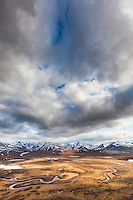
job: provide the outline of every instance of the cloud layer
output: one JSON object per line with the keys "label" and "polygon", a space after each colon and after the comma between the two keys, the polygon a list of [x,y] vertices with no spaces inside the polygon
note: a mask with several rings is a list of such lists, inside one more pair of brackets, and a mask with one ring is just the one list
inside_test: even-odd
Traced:
{"label": "cloud layer", "polygon": [[[114,133],[114,127],[117,128],[121,122],[126,121],[122,128],[127,127],[127,136],[125,133],[124,139],[130,136],[128,134],[132,129],[133,100],[133,84],[132,80],[133,74],[133,30],[132,26],[133,20],[133,16],[132,12],[133,6],[132,0],[116,0],[100,0],[50,0],[22,0],[1,0],[0,3],[0,101],[0,134],[2,138],[35,140],[43,138],[57,137],[65,141],[67,137],[84,140],[88,137],[91,142],[92,135],[95,131],[95,141],[110,140]],[[119,128],[120,134],[119,139],[123,139],[123,135],[121,135],[121,128]],[[110,129],[106,134],[104,130],[107,126]]]}

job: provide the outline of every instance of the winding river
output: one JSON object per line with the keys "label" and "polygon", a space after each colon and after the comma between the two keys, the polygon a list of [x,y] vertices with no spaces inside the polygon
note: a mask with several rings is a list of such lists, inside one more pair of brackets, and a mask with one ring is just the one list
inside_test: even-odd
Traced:
{"label": "winding river", "polygon": [[[84,177],[79,177],[79,175],[71,181],[62,183],[53,183],[60,180],[61,180],[58,175],[55,175],[51,181],[45,181],[43,180],[44,176],[37,177],[33,177],[24,179],[10,178],[12,179],[0,178],[1,181],[15,181],[16,183],[10,185],[9,188],[11,190],[15,190],[29,188],[39,186],[50,185],[64,185],[71,184],[80,179],[91,180],[101,183],[100,182],[102,183],[110,181],[110,178],[108,174],[113,174],[117,172],[116,168],[120,168],[118,167],[109,167],[111,168],[109,169],[113,171],[110,171],[106,172],[103,174],[105,178],[104,180],[95,179]],[[0,168],[4,168],[5,170],[14,169],[22,169],[22,167],[17,165],[15,166],[9,166],[1,164]],[[34,181],[40,181],[40,184],[35,184],[24,186],[20,186],[20,187],[18,186],[26,183],[30,183]],[[130,164],[119,163],[111,161],[108,161],[108,162],[121,165],[128,165]],[[20,154],[21,158],[25,153],[26,154],[29,152],[25,152]],[[15,160],[16,159],[12,160],[9,161],[17,161],[17,159]],[[55,160],[59,160],[56,158],[54,158],[53,161]],[[23,159],[19,159],[21,160]]]}
{"label": "winding river", "polygon": [[[28,179],[23,179],[11,178],[13,179],[0,178],[0,180],[7,181],[15,181],[18,183],[15,183],[9,186],[9,189],[12,190],[24,189],[27,188],[39,186],[50,185],[50,184],[53,185],[64,185],[71,184],[78,180],[78,179],[82,179],[91,180],[99,182],[104,182],[102,183],[109,181],[110,179],[110,178],[107,174],[111,173],[115,173],[118,171],[112,167],[109,168],[113,171],[111,172],[112,171],[106,172],[104,173],[104,177],[107,179],[103,180],[100,180],[88,178],[81,177],[77,177],[71,181],[63,183],[54,183],[54,182],[62,179],[58,178],[60,177],[56,175],[51,181],[45,181],[41,178],[36,177],[26,178]],[[16,186],[27,183],[33,182],[34,181],[41,181],[39,182],[43,184],[36,184],[20,187],[16,187]]]}

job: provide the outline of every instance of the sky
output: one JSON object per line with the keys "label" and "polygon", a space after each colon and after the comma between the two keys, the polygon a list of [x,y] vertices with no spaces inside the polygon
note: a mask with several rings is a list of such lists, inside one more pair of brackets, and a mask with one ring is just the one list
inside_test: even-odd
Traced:
{"label": "sky", "polygon": [[44,141],[65,143],[78,141],[86,143],[98,144],[103,142],[120,140],[125,141],[133,141],[133,11],[133,0],[40,0],[0,0],[0,140],[4,142],[21,141],[31,142]]}

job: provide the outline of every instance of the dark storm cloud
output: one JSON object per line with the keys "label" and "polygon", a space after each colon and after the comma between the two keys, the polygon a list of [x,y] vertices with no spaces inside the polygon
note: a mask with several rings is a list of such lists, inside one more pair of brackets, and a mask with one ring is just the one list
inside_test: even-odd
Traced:
{"label": "dark storm cloud", "polygon": [[[115,89],[112,95],[112,97],[108,98],[109,97],[105,97],[104,102],[103,104],[99,104],[101,103],[97,101],[97,104],[93,104],[93,102],[92,101],[91,106],[88,111],[87,108],[85,112],[84,112],[83,105],[81,104],[75,108],[73,108],[71,108],[71,112],[69,114],[67,120],[66,120],[71,127],[82,127],[85,131],[85,129],[92,130],[97,128],[110,127],[116,124],[117,122],[117,120],[126,118],[131,117],[132,117],[133,111],[133,100],[132,102],[133,96],[133,86],[131,85],[132,86],[127,86],[126,90],[125,88],[123,88]],[[85,108],[87,106],[85,105],[84,105]],[[73,109],[76,111],[74,112],[73,110],[72,112]]]}
{"label": "dark storm cloud", "polygon": [[[35,108],[36,113],[32,112],[33,109],[30,104],[25,110],[26,106],[22,104],[14,106],[10,101],[10,107],[12,107],[11,114],[10,112],[10,117],[14,119],[15,124],[24,123],[28,122],[31,125],[37,128],[41,131],[52,133],[61,136],[65,135],[69,136],[81,133],[82,132],[90,131],[101,128],[114,126],[117,122],[117,120],[132,116],[133,110],[133,104],[132,100],[133,92],[133,86],[129,86],[131,87],[123,90],[124,91],[115,90],[110,98],[106,97],[102,100],[104,100],[102,104],[99,103],[99,97],[94,97],[97,98],[96,103],[91,102],[91,107],[88,109],[87,105],[84,102],[76,105],[76,100],[74,98],[75,106],[67,106],[67,112],[64,106],[61,111],[57,110],[55,115],[52,117],[55,117],[51,120],[48,118],[54,113],[49,111],[47,116],[46,114],[41,115],[40,112],[43,108],[43,112],[47,112],[46,108],[44,108],[42,104]],[[32,106],[36,105],[33,101]],[[61,98],[60,103],[64,101]],[[62,112],[60,116],[58,112]],[[17,109],[21,107],[23,109]]]}
{"label": "dark storm cloud", "polygon": [[23,125],[19,123],[17,122],[19,121],[16,121],[12,114],[11,114],[9,110],[1,109],[0,112],[0,133],[9,134],[10,134],[9,138],[12,134],[20,133],[23,129]]}
{"label": "dark storm cloud", "polygon": [[133,76],[133,49],[132,45],[133,41],[133,27],[132,29],[133,17],[132,12],[133,4],[131,0],[126,1],[122,0],[62,0],[0,0],[0,125],[2,134],[6,132],[10,133],[13,132],[17,133],[20,127],[24,131],[26,126],[36,128],[42,134],[52,134],[56,136],[69,136],[95,129],[114,126],[119,119],[123,119],[132,116],[133,110],[133,86],[132,78]]}
{"label": "dark storm cloud", "polygon": [[14,126],[13,122],[9,121],[9,117],[5,117],[1,119],[0,120],[0,128],[5,128],[3,129],[7,128],[10,129]]}
{"label": "dark storm cloud", "polygon": [[120,112],[128,110],[128,112],[132,114],[132,112],[131,108],[133,105],[133,100],[132,102],[133,98],[133,87],[132,85],[128,87],[126,87],[128,88],[123,91],[119,91],[121,92],[116,93],[115,98],[115,103],[114,101],[115,107],[119,112]]}
{"label": "dark storm cloud", "polygon": [[[1,60],[6,60],[6,67],[12,71],[13,69],[7,64],[7,60],[13,60],[12,50],[16,56],[22,56],[27,59],[34,62],[38,62],[38,64],[50,64],[55,65],[56,69],[60,71],[67,78],[83,80],[91,76],[96,77],[100,80],[116,80],[121,77],[122,71],[125,71],[123,64],[124,62],[128,69],[128,61],[133,56],[131,44],[133,41],[132,37],[133,31],[131,27],[129,18],[122,11],[122,1],[106,0],[97,1],[64,0],[60,1],[56,0],[52,1],[44,0],[46,1],[31,0],[27,1],[15,0],[2,0],[0,3],[0,29],[1,27],[0,36],[1,46],[0,50]],[[13,61],[12,65],[17,62]],[[36,28],[33,28],[34,24]]]}
{"label": "dark storm cloud", "polygon": [[[132,48],[129,42],[133,41],[132,37],[133,31],[130,25],[129,19],[122,10],[122,5],[123,1],[108,1],[110,0],[93,1],[83,0],[85,1],[75,0],[72,1],[68,0],[66,1],[53,1],[57,2],[50,13],[51,17],[46,23],[49,23],[49,33],[51,36],[51,46],[50,51],[49,62],[56,64],[60,71],[64,73],[72,78],[78,78],[78,80],[82,80],[91,76],[96,76],[100,81],[107,80],[117,80],[121,75],[122,70],[124,70],[123,61],[123,56],[127,56],[128,59],[132,58]],[[44,13],[44,19],[45,17],[45,11]]]}
{"label": "dark storm cloud", "polygon": [[19,11],[23,12],[23,14],[35,17],[36,15],[35,4],[36,0],[22,0],[24,1],[18,0],[1,0],[0,3],[0,42],[5,45],[7,45],[7,50],[8,48],[12,48],[12,49],[20,52],[21,53],[25,54],[26,48],[29,47],[27,43],[29,43],[30,42],[26,40],[25,34],[21,28],[19,23],[20,21]]}
{"label": "dark storm cloud", "polygon": [[[36,0],[23,0],[25,1],[17,0],[1,0],[0,3],[0,80],[6,82],[11,78],[18,76],[20,66],[19,68],[20,59],[23,63],[25,59],[29,59],[34,56],[33,55],[33,51],[34,47],[33,42],[30,35],[27,34],[31,34],[31,24],[32,22],[31,17],[33,20],[36,16],[36,11],[35,7],[36,3]],[[27,21],[24,21],[23,18],[27,18]],[[33,30],[32,35],[34,35],[34,31]],[[28,25],[28,27],[24,26]]]}

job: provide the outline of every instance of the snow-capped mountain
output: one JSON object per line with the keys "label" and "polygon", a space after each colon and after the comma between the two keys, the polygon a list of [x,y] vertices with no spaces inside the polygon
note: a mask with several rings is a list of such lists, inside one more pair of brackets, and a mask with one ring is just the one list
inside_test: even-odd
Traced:
{"label": "snow-capped mountain", "polygon": [[53,144],[49,142],[45,142],[43,143],[39,143],[35,145],[37,146],[33,149],[37,151],[37,150],[46,151],[51,151],[49,150],[56,151],[61,151],[66,147],[64,145],[58,144]]}
{"label": "snow-capped mountain", "polygon": [[101,144],[98,146],[93,145],[89,144],[83,144],[79,142],[74,143],[70,143],[66,145],[62,144],[53,143],[47,142],[31,143],[21,142],[8,143],[4,143],[0,142],[0,152],[7,152],[11,151],[18,152],[22,152],[39,151],[56,151],[61,152],[65,149],[74,149],[80,152],[84,152],[90,150],[90,149],[99,150],[113,150],[122,151],[129,150],[133,150],[133,142],[121,142],[118,141],[114,142],[110,142]]}
{"label": "snow-capped mountain", "polygon": [[77,143],[71,143],[67,144],[68,147],[72,149],[78,149],[84,151],[88,151],[90,149],[94,149],[95,146],[90,144],[83,144],[79,142],[75,142]]}
{"label": "snow-capped mountain", "polygon": [[1,141],[0,145],[0,149],[1,153],[3,151],[13,151],[17,152],[22,151],[31,151],[35,146],[33,144],[29,143],[21,142],[7,143],[2,143]]}
{"label": "snow-capped mountain", "polygon": [[119,141],[115,141],[117,142],[112,142],[104,143],[98,146],[98,149],[107,150],[115,150],[119,151],[128,150],[133,150],[133,142],[125,142],[121,141],[123,142]]}
{"label": "snow-capped mountain", "polygon": [[18,142],[10,143],[4,143],[0,142],[0,152],[9,151],[21,152],[21,151],[25,152],[30,151],[39,151],[37,150],[44,151],[51,151],[49,150],[56,151],[64,151],[62,150],[66,147],[63,145],[57,144],[53,144],[49,142],[35,143]]}

